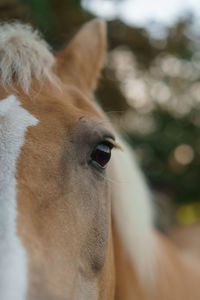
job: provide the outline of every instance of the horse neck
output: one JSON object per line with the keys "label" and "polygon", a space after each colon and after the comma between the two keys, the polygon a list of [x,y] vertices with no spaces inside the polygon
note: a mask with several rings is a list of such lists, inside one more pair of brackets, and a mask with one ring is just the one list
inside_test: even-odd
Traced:
{"label": "horse neck", "polygon": [[114,227],[114,247],[115,255],[116,277],[116,296],[118,300],[175,300],[179,299],[183,300],[196,299],[200,298],[199,280],[200,276],[200,271],[198,268],[198,262],[192,257],[185,253],[180,251],[167,237],[162,234],[155,231],[154,234],[158,241],[158,245],[161,254],[158,258],[156,267],[154,271],[154,283],[152,285],[141,278],[137,271],[136,267],[133,263],[124,246],[115,226]]}
{"label": "horse neck", "polygon": [[114,245],[116,272],[116,292],[118,300],[161,300],[177,300],[200,299],[199,281],[200,275],[200,271],[197,267],[197,262],[192,256],[181,251],[165,236],[154,229],[154,216],[152,212],[153,207],[151,203],[151,194],[139,169],[130,149],[121,140],[120,142],[124,149],[124,153],[116,152],[113,156],[113,163],[110,176],[112,180],[112,202],[114,237]]}

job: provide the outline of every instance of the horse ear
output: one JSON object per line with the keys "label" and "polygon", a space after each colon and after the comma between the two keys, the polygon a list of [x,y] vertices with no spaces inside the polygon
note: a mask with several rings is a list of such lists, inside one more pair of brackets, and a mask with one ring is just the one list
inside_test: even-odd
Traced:
{"label": "horse ear", "polygon": [[85,24],[75,36],[67,47],[63,50],[57,54],[58,70],[59,74],[62,80],[66,80],[71,81],[76,84],[81,88],[87,91],[94,90],[96,87],[97,80],[104,63],[106,50],[106,25],[104,21],[100,19],[96,19]]}

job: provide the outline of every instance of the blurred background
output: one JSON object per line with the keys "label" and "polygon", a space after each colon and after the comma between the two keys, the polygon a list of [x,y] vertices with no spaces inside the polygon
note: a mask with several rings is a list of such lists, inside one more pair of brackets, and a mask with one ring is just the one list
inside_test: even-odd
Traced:
{"label": "blurred background", "polygon": [[38,27],[55,51],[63,47],[75,33],[83,23],[97,16],[103,18],[108,21],[108,32],[109,50],[107,62],[96,94],[97,98],[111,119],[135,150],[148,182],[154,193],[158,210],[157,226],[166,231],[173,223],[190,224],[200,219],[200,0],[192,0],[81,0],[0,0],[0,17],[1,21],[13,20],[18,19],[24,22],[29,22]]}

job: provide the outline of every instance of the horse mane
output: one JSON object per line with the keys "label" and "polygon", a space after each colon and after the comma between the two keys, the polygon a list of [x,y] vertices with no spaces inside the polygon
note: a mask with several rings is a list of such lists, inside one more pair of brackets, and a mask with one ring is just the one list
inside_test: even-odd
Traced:
{"label": "horse mane", "polygon": [[13,88],[13,83],[16,82],[18,86],[20,86],[25,93],[28,93],[31,83],[33,76],[36,80],[47,79],[51,82],[53,82],[54,78],[52,70],[55,60],[54,56],[51,52],[49,45],[43,40],[41,36],[37,30],[33,30],[31,26],[16,22],[14,23],[2,23],[0,26],[0,83],[3,88]]}
{"label": "horse mane", "polygon": [[156,236],[154,230],[154,210],[151,193],[148,187],[141,171],[134,156],[133,152],[127,144],[118,137],[116,138],[125,151],[113,151],[112,164],[111,170],[112,174],[112,206],[114,219],[118,233],[127,254],[141,282],[148,285],[153,285],[155,284],[159,254],[159,248]]}

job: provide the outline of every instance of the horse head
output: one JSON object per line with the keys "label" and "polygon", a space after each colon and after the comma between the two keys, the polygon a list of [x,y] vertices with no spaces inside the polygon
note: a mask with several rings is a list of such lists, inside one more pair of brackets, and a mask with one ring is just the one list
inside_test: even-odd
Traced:
{"label": "horse head", "polygon": [[83,27],[66,48],[54,56],[38,33],[28,26],[17,24],[3,24],[0,34],[0,68],[1,72],[0,131],[0,156],[1,166],[0,179],[1,233],[0,256],[4,257],[0,274],[1,300],[85,299],[112,299],[114,291],[114,269],[111,222],[111,198],[107,171],[112,149],[117,146],[112,128],[93,102],[93,94],[99,74],[104,62],[106,49],[106,35],[105,24],[100,20],[94,20]]}

